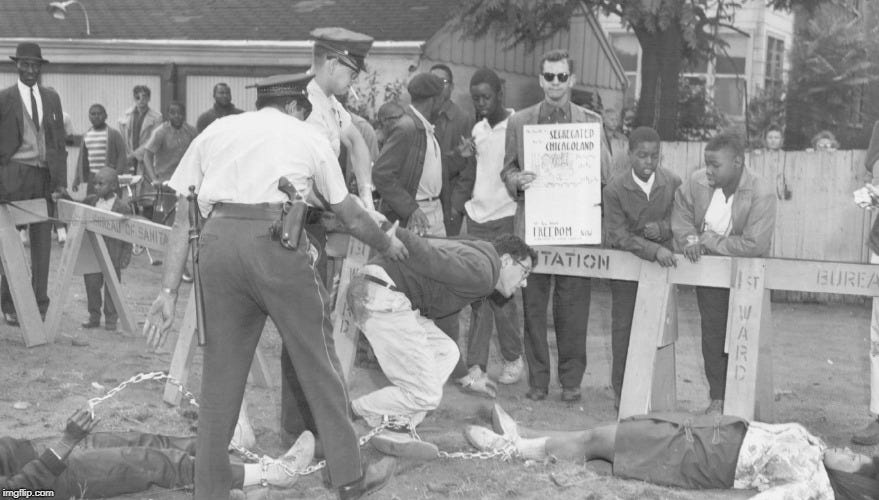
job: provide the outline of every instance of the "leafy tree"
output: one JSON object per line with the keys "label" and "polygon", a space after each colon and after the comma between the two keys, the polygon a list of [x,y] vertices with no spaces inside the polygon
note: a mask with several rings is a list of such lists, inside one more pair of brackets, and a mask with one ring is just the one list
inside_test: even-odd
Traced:
{"label": "leafy tree", "polygon": [[[672,140],[677,132],[679,92],[679,79],[686,63],[695,63],[706,60],[724,47],[724,43],[717,35],[717,30],[724,27],[737,30],[731,23],[735,12],[742,2],[730,0],[460,0],[462,6],[457,19],[469,35],[478,36],[495,33],[511,45],[522,42],[531,46],[537,41],[550,37],[559,30],[569,29],[571,17],[585,11],[617,15],[630,27],[637,38],[642,50],[641,94],[638,100],[636,123],[650,125],[657,129],[663,139]],[[811,9],[823,0],[770,0],[769,4],[776,8],[790,8],[796,6]]]}
{"label": "leafy tree", "polygon": [[865,148],[874,117],[864,113],[869,107],[854,105],[864,98],[864,87],[879,80],[879,67],[876,63],[878,27],[865,23],[862,17],[841,6],[826,5],[817,10],[814,16],[798,20],[797,36],[791,54],[792,69],[788,85],[786,142],[790,147],[799,148],[808,147],[810,139],[817,132],[825,129],[834,132],[844,148]]}

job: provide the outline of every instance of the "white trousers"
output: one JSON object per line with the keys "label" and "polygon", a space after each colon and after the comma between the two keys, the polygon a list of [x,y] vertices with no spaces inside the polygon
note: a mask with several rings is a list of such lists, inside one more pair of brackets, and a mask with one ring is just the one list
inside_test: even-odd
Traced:
{"label": "white trousers", "polygon": [[[871,324],[870,331],[870,349],[869,353],[870,365],[870,412],[875,415],[879,415],[879,298],[873,299]],[[879,256],[871,251],[870,264],[879,264]]]}
{"label": "white trousers", "polygon": [[[349,298],[355,321],[369,341],[383,372],[392,385],[362,396],[352,401],[352,409],[371,426],[380,425],[383,416],[402,417],[408,419],[413,427],[422,421],[427,411],[435,409],[441,402],[443,386],[456,365],[460,355],[457,344],[453,341],[430,320],[422,316],[417,310],[413,310],[409,300],[404,294],[355,277],[349,289]],[[375,265],[366,265],[360,272],[372,275],[388,283],[393,283],[383,268]]]}

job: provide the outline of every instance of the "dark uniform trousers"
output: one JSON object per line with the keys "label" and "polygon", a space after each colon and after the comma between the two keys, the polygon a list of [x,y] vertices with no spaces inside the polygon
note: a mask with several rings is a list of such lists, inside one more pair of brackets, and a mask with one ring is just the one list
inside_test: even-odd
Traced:
{"label": "dark uniform trousers", "polygon": [[709,392],[711,400],[723,400],[725,395],[726,378],[728,361],[728,355],[724,352],[728,314],[729,288],[696,287],[696,296],[701,319],[702,349],[705,372],[709,387]]}
{"label": "dark uniform trousers", "polygon": [[256,205],[218,205],[201,233],[199,263],[204,294],[207,337],[204,358],[195,479],[195,498],[206,500],[228,498],[231,479],[228,474],[229,460],[227,448],[233,434],[251,362],[267,317],[271,317],[278,329],[293,365],[302,394],[311,409],[326,455],[330,484],[336,487],[355,481],[363,475],[358,441],[349,416],[347,392],[333,344],[327,293],[304,248],[296,251],[286,250],[270,239],[268,229],[276,214],[261,213]]}
{"label": "dark uniform trousers", "polygon": [[527,286],[522,289],[524,320],[524,350],[529,368],[529,384],[531,388],[548,389],[550,378],[550,359],[547,332],[547,314],[550,289],[554,278],[555,284],[553,295],[553,316],[556,335],[558,355],[558,372],[560,384],[567,389],[579,389],[586,366],[586,339],[591,293],[591,282],[589,278],[543,274],[533,274],[528,277]]}
{"label": "dark uniform trousers", "polygon": [[[42,198],[49,200],[50,216],[53,205],[50,199],[50,175],[48,169],[11,162],[7,165],[0,167],[0,201],[15,201]],[[44,315],[49,308],[49,298],[47,292],[51,246],[51,222],[42,222],[29,225],[29,232],[32,285],[39,310]],[[15,308],[5,274],[0,285],[0,307],[3,313],[15,313]]]}

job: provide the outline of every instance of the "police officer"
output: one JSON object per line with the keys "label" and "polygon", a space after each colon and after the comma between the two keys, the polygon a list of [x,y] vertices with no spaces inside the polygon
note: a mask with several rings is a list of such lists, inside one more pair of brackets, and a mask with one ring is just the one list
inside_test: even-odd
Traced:
{"label": "police officer", "polygon": [[[204,354],[195,479],[195,499],[213,500],[229,498],[228,447],[240,408],[248,372],[267,316],[271,317],[283,339],[322,438],[330,482],[343,499],[358,498],[373,488],[384,484],[393,472],[394,464],[384,460],[363,471],[356,435],[349,419],[348,396],[333,345],[327,292],[315,271],[307,237],[301,237],[297,250],[288,250],[271,236],[270,225],[279,218],[286,195],[277,189],[279,178],[287,178],[310,206],[318,206],[323,198],[352,234],[393,260],[405,259],[407,252],[399,240],[382,232],[355,198],[349,196],[336,158],[327,140],[314,128],[289,115],[306,104],[307,74],[273,76],[257,84],[257,111],[230,116],[216,122],[194,140],[168,184],[180,194],[195,186],[202,215],[208,218],[199,239],[198,271],[202,277],[207,341]],[[152,305],[144,329],[149,345],[161,346],[172,323],[183,266],[186,259],[189,223],[186,217],[177,217],[166,257],[161,292]],[[178,200],[178,213],[188,213],[189,203],[183,195]]]}
{"label": "police officer", "polygon": [[[346,94],[357,74],[365,69],[365,58],[373,43],[373,37],[338,27],[316,28],[310,34],[314,40],[313,57],[311,71],[313,78],[307,85],[308,95],[312,110],[306,119],[311,124],[315,125],[329,141],[334,153],[338,156],[344,144],[356,180],[361,198],[368,207],[372,208],[372,194],[371,159],[365,141],[353,123],[349,113],[334,96]],[[289,356],[284,349],[281,355],[281,419],[279,433],[284,444],[291,443],[304,430],[312,430],[320,439],[320,435],[314,423],[314,417],[302,397],[302,392]],[[316,245],[321,251],[317,269],[322,279],[327,283],[326,268],[327,248],[337,255],[347,253],[348,237],[340,233],[327,233],[319,222],[308,226],[308,232],[317,240]]]}

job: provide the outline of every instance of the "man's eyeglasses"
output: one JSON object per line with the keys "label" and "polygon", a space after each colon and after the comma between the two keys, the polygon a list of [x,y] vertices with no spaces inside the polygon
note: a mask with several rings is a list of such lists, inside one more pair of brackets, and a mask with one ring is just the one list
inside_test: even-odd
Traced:
{"label": "man's eyeglasses", "polygon": [[553,82],[555,78],[561,83],[565,83],[568,79],[570,75],[567,73],[550,73],[542,73],[542,77],[548,82]]}
{"label": "man's eyeglasses", "polygon": [[514,263],[520,267],[523,271],[523,279],[527,278],[531,273],[533,269],[530,267],[523,264],[523,263],[516,259],[512,259]]}

